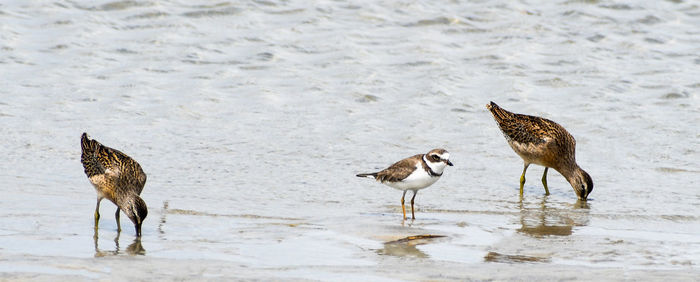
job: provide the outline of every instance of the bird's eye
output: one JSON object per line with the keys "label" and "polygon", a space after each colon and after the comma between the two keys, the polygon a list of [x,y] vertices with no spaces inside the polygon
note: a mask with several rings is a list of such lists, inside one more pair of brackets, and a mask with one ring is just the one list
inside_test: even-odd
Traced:
{"label": "bird's eye", "polygon": [[438,160],[440,160],[440,157],[436,155],[431,156],[433,157],[433,159],[437,161]]}

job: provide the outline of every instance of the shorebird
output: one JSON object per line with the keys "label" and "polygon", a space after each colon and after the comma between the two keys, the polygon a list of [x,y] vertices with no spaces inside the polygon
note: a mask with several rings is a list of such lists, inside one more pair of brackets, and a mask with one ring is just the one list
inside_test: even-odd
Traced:
{"label": "shorebird", "polygon": [[553,168],[566,178],[571,185],[579,199],[586,200],[593,189],[593,183],[589,174],[579,167],[575,159],[575,149],[576,143],[574,137],[567,132],[562,126],[550,120],[534,116],[512,113],[498,106],[493,102],[485,106],[489,109],[511,147],[524,161],[524,168],[520,180],[520,194],[522,198],[526,170],[530,164],[537,164],[545,167],[542,179],[546,195],[549,195],[546,176],[549,168]]}
{"label": "shorebird", "polygon": [[405,204],[404,206],[406,191],[413,190],[413,196],[411,200],[411,205],[412,219],[415,219],[414,208],[414,200],[418,190],[428,187],[438,180],[442,174],[446,166],[454,166],[449,160],[449,152],[443,149],[434,149],[426,154],[419,154],[402,160],[379,172],[357,174],[356,177],[364,177],[373,178],[382,183],[396,189],[404,191],[401,199],[401,203],[403,214],[403,219],[406,219]]}
{"label": "shorebird", "polygon": [[95,229],[97,229],[100,216],[99,207],[102,199],[106,198],[118,206],[115,215],[118,231],[121,231],[120,222],[120,210],[124,212],[134,224],[137,236],[141,237],[141,226],[148,213],[146,204],[139,195],[143,189],[147,177],[139,164],[127,155],[119,151],[103,145],[97,141],[89,139],[88,134],[82,133],[81,144],[82,151],[81,160],[86,175],[97,191],[97,202],[95,212]]}

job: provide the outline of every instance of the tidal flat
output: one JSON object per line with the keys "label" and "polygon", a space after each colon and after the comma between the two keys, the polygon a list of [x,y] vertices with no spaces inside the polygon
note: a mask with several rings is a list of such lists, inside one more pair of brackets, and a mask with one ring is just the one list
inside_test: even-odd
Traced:
{"label": "tidal flat", "polygon": [[[235,2],[185,1],[4,1],[0,6],[0,186],[0,280],[356,280],[379,281],[410,280],[574,280],[691,281],[700,278],[700,105],[697,98],[700,87],[700,6],[692,1],[613,2],[609,1],[494,1],[410,2],[256,1]],[[562,175],[550,169],[548,197],[540,183],[543,167],[530,166],[522,200],[518,195],[522,160],[510,149],[485,106],[490,100],[513,112],[541,116],[560,123],[577,139],[577,163],[593,177],[595,187],[587,202],[579,201]],[[98,230],[93,227],[96,195],[80,164],[80,136],[83,132],[137,160],[149,176],[142,197],[150,208],[139,239],[124,214],[117,233],[113,204],[103,200]],[[395,161],[439,147],[449,150],[453,164],[433,186],[420,191],[416,199],[416,220],[401,220],[401,192],[354,174],[382,169]]]}

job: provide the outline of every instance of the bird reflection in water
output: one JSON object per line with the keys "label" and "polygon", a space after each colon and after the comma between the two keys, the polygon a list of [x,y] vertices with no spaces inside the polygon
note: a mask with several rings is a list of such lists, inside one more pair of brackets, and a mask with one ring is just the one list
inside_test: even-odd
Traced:
{"label": "bird reflection in water", "polygon": [[573,205],[568,205],[564,204],[564,207],[554,207],[562,203],[548,203],[548,196],[544,196],[539,204],[535,208],[529,207],[522,201],[519,202],[521,227],[517,231],[534,237],[555,236],[570,236],[573,232],[573,227],[578,226],[584,226],[588,224],[590,216],[589,213],[589,203],[585,201],[579,200]]}
{"label": "bird reflection in water", "polygon": [[[119,231],[114,239],[115,246],[114,250],[101,250],[98,245],[99,239],[98,230],[96,227],[94,230],[94,237],[95,257],[99,257],[114,256],[119,255],[125,252],[120,249],[119,241],[120,235]],[[126,247],[125,253],[133,256],[138,255],[145,255],[146,251],[143,246],[141,242],[141,237],[135,237],[134,241],[130,245]]]}
{"label": "bird reflection in water", "polygon": [[391,241],[384,243],[384,248],[377,251],[378,254],[383,255],[399,256],[404,257],[424,258],[428,258],[429,256],[423,252],[418,249],[417,246],[427,244],[434,240],[432,239],[447,237],[443,235],[417,235],[407,237],[397,240]]}
{"label": "bird reflection in water", "polygon": [[160,239],[165,239],[165,232],[164,230],[166,222],[166,214],[168,214],[169,203],[168,201],[164,201],[160,219],[159,224],[157,228],[159,235]]}

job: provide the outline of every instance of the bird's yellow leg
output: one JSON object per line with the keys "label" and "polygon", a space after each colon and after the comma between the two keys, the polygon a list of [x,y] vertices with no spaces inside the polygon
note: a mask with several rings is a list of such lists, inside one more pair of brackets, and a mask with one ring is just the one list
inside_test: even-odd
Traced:
{"label": "bird's yellow leg", "polygon": [[97,229],[100,216],[99,211],[100,201],[103,199],[98,197],[96,207],[94,215],[95,223],[95,229],[96,227]]}
{"label": "bird's yellow leg", "polygon": [[403,213],[403,219],[406,220],[406,219],[405,204],[404,206],[405,200],[404,200],[406,192],[405,190],[404,192],[401,200],[401,204]]}
{"label": "bird's yellow leg", "polygon": [[523,190],[526,178],[525,180],[525,177],[526,171],[529,165],[527,162],[524,166],[524,167],[520,180],[520,195],[522,198],[523,194]]}
{"label": "bird's yellow leg", "polygon": [[543,183],[546,194],[547,195],[549,195],[550,194],[548,190],[547,181],[547,177],[548,167],[545,167],[545,169],[542,178],[542,183]]}

